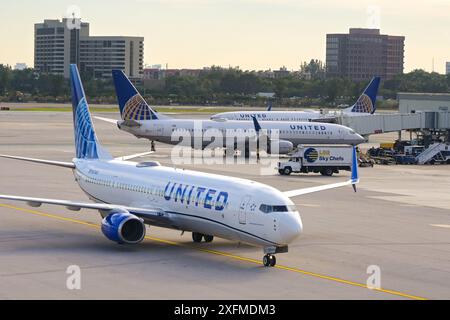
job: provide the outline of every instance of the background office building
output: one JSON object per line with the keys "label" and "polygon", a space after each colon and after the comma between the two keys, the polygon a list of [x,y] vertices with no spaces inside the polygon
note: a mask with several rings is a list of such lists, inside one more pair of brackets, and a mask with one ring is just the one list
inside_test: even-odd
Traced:
{"label": "background office building", "polygon": [[450,62],[446,62],[446,74],[449,75],[450,75]]}
{"label": "background office building", "polygon": [[395,75],[403,73],[404,63],[404,45],[405,37],[399,36],[381,35],[379,29],[369,29],[351,28],[349,34],[327,34],[326,41],[326,63],[327,77],[343,77],[351,79],[355,81],[364,81],[368,80],[375,75],[381,76],[383,80],[387,80],[392,79]]}
{"label": "background office building", "polygon": [[144,37],[108,36],[89,36],[89,23],[81,22],[78,28],[68,28],[67,19],[61,21],[57,20],[44,20],[44,22],[35,24],[35,68],[37,72],[61,75],[68,79],[69,75],[69,65],[73,63],[77,64],[81,72],[89,73],[96,78],[107,78],[111,77],[111,69],[121,69],[131,78],[141,78],[143,74],[143,63]]}

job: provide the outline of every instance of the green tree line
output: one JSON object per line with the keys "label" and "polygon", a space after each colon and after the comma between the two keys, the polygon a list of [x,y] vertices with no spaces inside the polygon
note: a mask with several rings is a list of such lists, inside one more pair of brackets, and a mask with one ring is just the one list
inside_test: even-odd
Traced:
{"label": "green tree line", "polygon": [[[301,69],[309,71],[309,76],[307,80],[296,74],[275,78],[264,77],[255,72],[236,69],[226,69],[215,67],[202,71],[198,77],[186,76],[172,76],[161,80],[161,85],[151,89],[144,88],[142,84],[137,84],[138,88],[150,103],[159,104],[175,103],[186,104],[231,104],[235,103],[254,104],[264,104],[264,99],[255,98],[258,92],[274,92],[277,100],[280,104],[302,106],[314,105],[323,106],[334,106],[341,103],[350,103],[358,96],[367,84],[367,82],[355,82],[348,79],[339,78],[329,79],[325,78],[320,66],[316,69],[312,62],[308,65],[304,64]],[[0,65],[0,101],[70,102],[70,88],[68,80],[61,76],[40,74],[36,73],[33,69],[13,70],[8,66]],[[450,92],[450,77],[436,73],[431,73],[421,70],[415,70],[409,73],[398,75],[392,80],[383,81],[379,94],[387,99],[395,99],[398,92],[429,92],[433,93]],[[111,79],[106,80],[94,79],[82,73],[83,84],[90,101],[94,103],[115,103],[116,99],[113,84]]]}

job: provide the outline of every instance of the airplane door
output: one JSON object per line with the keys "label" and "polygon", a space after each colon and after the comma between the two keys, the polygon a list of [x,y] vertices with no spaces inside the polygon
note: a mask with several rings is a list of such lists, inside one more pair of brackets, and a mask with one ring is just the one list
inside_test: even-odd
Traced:
{"label": "airplane door", "polygon": [[239,207],[239,223],[242,224],[246,224],[246,210],[249,202],[251,198],[251,196],[247,195],[242,199],[240,206]]}
{"label": "airplane door", "polygon": [[161,137],[163,136],[163,126],[161,125],[156,125],[155,132],[156,130],[156,136]]}

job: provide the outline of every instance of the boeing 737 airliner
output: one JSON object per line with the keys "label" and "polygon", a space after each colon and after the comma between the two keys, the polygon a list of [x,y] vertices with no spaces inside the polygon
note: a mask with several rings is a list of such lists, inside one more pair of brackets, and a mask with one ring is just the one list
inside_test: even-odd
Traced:
{"label": "boeing 737 airliner", "polygon": [[[121,70],[113,70],[113,76],[122,120],[118,121],[100,117],[95,118],[117,124],[119,128],[138,137],[174,145],[184,142],[188,146],[204,148],[212,144],[216,147],[227,147],[231,148],[236,146],[227,146],[227,142],[233,141],[230,137],[236,137],[235,141],[243,137],[250,140],[256,138],[256,132],[251,117],[245,121],[219,121],[195,119],[175,119],[155,112],[146,102],[126,76]],[[291,121],[292,122],[267,121],[260,125],[263,129],[270,133],[278,132],[278,137],[271,140],[271,148],[267,148],[268,152],[277,151],[272,153],[285,154],[291,152],[298,144],[345,144],[356,145],[366,140],[349,128],[338,124]],[[190,140],[184,141],[185,135],[189,135]],[[194,141],[197,136],[200,141]],[[249,154],[247,149],[244,154]]]}
{"label": "boeing 737 airliner", "polygon": [[[333,120],[336,117],[337,113],[322,114],[320,112],[306,111],[274,111],[269,110],[265,111],[239,111],[227,112],[216,114],[211,117],[212,120],[219,120],[223,119],[230,120],[251,120],[252,116],[254,116],[260,121],[312,121],[316,122]],[[376,109],[376,99],[380,82],[380,77],[374,77],[363,92],[354,105],[343,110],[343,114],[349,116],[354,116],[369,115],[374,113]]]}
{"label": "boeing 737 airliner", "polygon": [[0,195],[0,199],[23,201],[34,207],[44,204],[63,206],[71,210],[90,209],[99,210],[102,216],[101,230],[108,239],[119,243],[134,244],[140,243],[144,239],[146,232],[145,224],[192,232],[193,242],[212,241],[214,236],[247,243],[264,248],[264,266],[274,266],[276,262],[275,253],[287,252],[287,246],[302,233],[302,222],[298,211],[290,198],[300,195],[350,185],[354,187],[358,180],[355,151],[353,157],[352,177],[349,181],[283,192],[264,184],[248,180],[163,166],[156,162],[143,162],[139,163],[114,159],[100,144],[96,136],[85,95],[76,65],[70,65],[76,156],[71,163],[3,155],[1,157],[28,161],[71,169],[79,186],[95,203],[6,195]]}

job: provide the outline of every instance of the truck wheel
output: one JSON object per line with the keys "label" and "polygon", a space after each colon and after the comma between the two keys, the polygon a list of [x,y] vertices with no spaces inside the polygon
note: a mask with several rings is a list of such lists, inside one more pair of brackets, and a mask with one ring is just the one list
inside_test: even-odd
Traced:
{"label": "truck wheel", "polygon": [[284,175],[284,170],[280,169],[278,171],[280,175]]}
{"label": "truck wheel", "polygon": [[333,174],[333,170],[330,168],[326,168],[328,169],[323,169],[321,172],[322,175],[325,176],[332,176]]}
{"label": "truck wheel", "polygon": [[284,175],[290,175],[292,171],[293,170],[289,167],[285,167],[287,168],[284,168],[283,173],[284,171]]}

